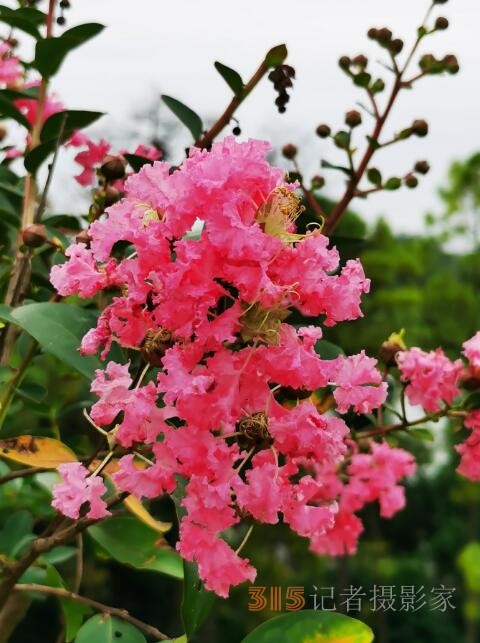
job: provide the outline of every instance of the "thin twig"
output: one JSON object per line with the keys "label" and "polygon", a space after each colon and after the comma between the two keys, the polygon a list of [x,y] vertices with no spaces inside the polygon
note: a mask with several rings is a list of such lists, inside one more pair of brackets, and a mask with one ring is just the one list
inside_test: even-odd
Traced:
{"label": "thin twig", "polygon": [[0,477],[0,486],[10,481],[20,478],[30,477],[31,476],[39,473],[43,473],[51,470],[50,468],[42,467],[29,467],[31,468],[20,469],[15,471],[11,471],[4,475]]}
{"label": "thin twig", "polygon": [[255,524],[251,524],[246,533],[242,541],[238,547],[234,552],[238,555],[244,547],[248,541],[253,530]]}
{"label": "thin twig", "polygon": [[[403,81],[403,77],[413,58],[424,35],[419,32],[412,48],[406,59],[405,64],[400,68],[396,64],[396,68],[392,70],[395,75],[395,80],[388,100],[384,111],[376,117],[376,122],[363,157],[356,171],[352,177],[348,182],[344,195],[334,208],[327,220],[324,227],[323,232],[327,236],[334,231],[353,198],[358,195],[357,188],[369,164],[372,157],[377,149],[378,140],[386,121],[389,116],[396,99],[401,89],[405,88],[405,81]],[[423,21],[422,26],[423,27],[428,18],[433,7],[433,3]]]}
{"label": "thin twig", "polygon": [[15,584],[14,591],[21,592],[38,592],[44,594],[55,596],[61,599],[74,601],[85,605],[101,613],[116,617],[125,621],[136,627],[149,636],[153,637],[157,640],[169,640],[170,638],[155,627],[144,622],[130,615],[127,610],[114,607],[107,605],[65,589],[56,587],[52,587],[34,583]]}

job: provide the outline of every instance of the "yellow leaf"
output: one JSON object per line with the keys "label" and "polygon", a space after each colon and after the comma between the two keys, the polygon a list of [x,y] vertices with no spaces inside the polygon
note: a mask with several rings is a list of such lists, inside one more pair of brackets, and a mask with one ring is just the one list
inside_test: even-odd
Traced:
{"label": "yellow leaf", "polygon": [[68,462],[76,462],[77,458],[73,451],[59,440],[47,437],[40,437],[27,435],[23,435],[12,438],[0,440],[0,457],[4,458],[11,461],[33,467],[41,467],[51,469],[57,468],[60,464]]}
{"label": "yellow leaf", "polygon": [[131,495],[124,500],[124,503],[130,512],[147,525],[160,533],[167,533],[171,528],[173,523],[159,521],[154,518],[137,498]]}

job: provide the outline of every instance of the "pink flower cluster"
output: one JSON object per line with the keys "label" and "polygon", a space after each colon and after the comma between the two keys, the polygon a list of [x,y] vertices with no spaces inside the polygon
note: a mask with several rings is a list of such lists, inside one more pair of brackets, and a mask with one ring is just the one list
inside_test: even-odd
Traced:
{"label": "pink flower cluster", "polygon": [[20,59],[12,54],[12,46],[6,41],[0,43],[0,83],[5,86],[14,86],[21,80],[23,73],[23,69],[20,63]]}
{"label": "pink flower cluster", "polygon": [[448,358],[440,348],[435,351],[425,352],[416,347],[398,353],[397,359],[403,382],[407,382],[406,393],[409,402],[414,405],[421,405],[427,412],[434,412],[440,410],[442,401],[450,405],[460,392],[458,381],[464,366],[459,358],[453,362]]}
{"label": "pink flower cluster", "polygon": [[[179,169],[157,161],[126,180],[126,196],[89,227],[90,244],[76,244],[67,249],[68,261],[53,268],[50,279],[60,294],[90,297],[107,288],[117,292],[81,343],[82,353],[107,356],[114,341],[129,351],[137,371],[143,362],[151,365],[146,378],[132,378],[133,365],[110,362],[97,373],[91,389],[99,399],[91,409],[91,418],[99,427],[109,427],[117,442],[133,452],[120,459],[115,481],[119,488],[144,499],[175,492],[179,478],[186,482],[178,550],[185,559],[196,562],[207,588],[225,597],[232,585],[255,578],[255,570],[221,535],[239,522],[287,523],[297,534],[310,539],[312,550],[336,555],[354,551],[362,527],[356,512],[369,502],[379,501],[382,515],[389,517],[403,506],[403,490],[397,483],[415,470],[412,458],[403,450],[390,448],[386,443],[372,444],[369,453],[359,453],[340,414],[347,412],[368,413],[385,402],[387,388],[374,360],[362,354],[321,360],[314,347],[323,334],[319,327],[297,327],[286,322],[293,309],[306,316],[319,317],[326,326],[361,317],[360,298],[370,287],[358,259],[339,267],[339,255],[318,229],[299,235],[294,222],[302,210],[293,185],[284,182],[284,172],[266,163],[267,143],[253,140],[239,144],[230,136],[207,151],[194,148]],[[322,413],[316,407],[310,392],[332,386],[337,412]],[[62,488],[54,494],[57,509],[72,512],[71,501]],[[122,259],[112,251],[119,241],[128,246]],[[76,487],[72,491],[82,505],[86,493]],[[149,467],[140,461],[135,451],[150,459]]]}
{"label": "pink flower cluster", "polygon": [[[450,405],[461,392],[460,386],[464,385],[468,389],[470,384],[475,388],[480,388],[480,330],[470,339],[463,343],[463,354],[468,361],[466,368],[460,359],[452,361],[446,356],[441,349],[427,353],[415,347],[398,353],[397,360],[403,382],[407,383],[406,394],[410,404],[419,404],[428,412],[436,412]],[[480,410],[472,410],[468,412],[462,411],[466,414],[464,426],[472,431],[469,437],[462,443],[456,446],[456,450],[461,456],[461,461],[457,469],[459,473],[474,481],[480,481]]]}

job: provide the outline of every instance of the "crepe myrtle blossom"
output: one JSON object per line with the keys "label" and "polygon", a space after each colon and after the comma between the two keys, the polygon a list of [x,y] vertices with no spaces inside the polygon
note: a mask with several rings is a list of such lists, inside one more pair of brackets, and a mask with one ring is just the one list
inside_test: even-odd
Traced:
{"label": "crepe myrtle blossom", "polygon": [[[125,180],[125,197],[106,210],[106,214],[89,225],[90,245],[75,244],[68,249],[66,262],[53,268],[50,279],[60,294],[89,297],[106,290],[110,295],[97,323],[82,340],[81,350],[85,355],[99,352],[108,363],[96,373],[91,390],[98,397],[91,410],[91,420],[130,453],[119,459],[113,479],[119,489],[145,499],[180,491],[177,486],[182,479],[180,535],[177,549],[185,559],[196,562],[206,588],[226,597],[231,586],[255,578],[255,568],[224,537],[225,531],[243,522],[285,523],[300,536],[308,538],[314,551],[336,555],[353,552],[363,525],[356,514],[366,503],[378,501],[383,516],[390,517],[403,506],[403,490],[398,483],[415,469],[410,455],[385,444],[373,444],[362,454],[350,438],[348,425],[333,409],[324,412],[315,406],[313,391],[330,387],[338,412],[369,413],[385,401],[387,390],[375,361],[364,354],[323,360],[314,349],[322,334],[321,326],[296,327],[288,322],[293,311],[316,317],[326,326],[361,317],[360,299],[370,286],[358,259],[341,265],[338,253],[318,228],[301,234],[294,223],[302,210],[294,185],[285,182],[284,172],[265,161],[268,144],[254,139],[240,144],[230,136],[206,151],[194,148],[178,169],[158,160]],[[54,490],[55,506],[69,516],[85,501],[83,486],[94,484],[77,467],[71,477],[71,498],[66,491],[70,477]],[[117,363],[108,356],[113,342],[127,351],[132,363]],[[129,246],[124,258],[112,254],[112,249],[120,240]],[[146,365],[141,378],[131,375]],[[286,406],[286,397],[297,401]]]}
{"label": "crepe myrtle blossom", "polygon": [[102,498],[107,490],[101,476],[90,475],[88,470],[79,462],[61,464],[58,469],[63,481],[53,486],[53,507],[65,515],[73,519],[79,518],[82,507],[87,506],[85,516],[92,519],[99,519],[110,515],[106,503]]}
{"label": "crepe myrtle blossom", "polygon": [[20,59],[16,56],[12,54],[13,48],[9,43],[4,41],[0,43],[0,83],[3,87],[14,86],[18,84],[21,80],[23,75],[23,69],[20,62]]}
{"label": "crepe myrtle blossom", "polygon": [[467,359],[470,366],[474,369],[480,369],[480,330],[471,338],[463,343],[463,353]]}
{"label": "crepe myrtle blossom", "polygon": [[398,353],[397,359],[402,381],[407,383],[406,394],[410,403],[414,405],[419,404],[428,412],[434,412],[440,410],[442,402],[451,404],[460,391],[457,384],[463,368],[461,360],[451,361],[439,347],[436,351],[425,352],[416,347]]}
{"label": "crepe myrtle blossom", "polygon": [[466,428],[471,430],[469,437],[462,443],[456,446],[456,451],[461,455],[461,460],[457,470],[460,474],[474,481],[480,481],[480,410],[474,410],[469,412],[465,420],[464,424]]}

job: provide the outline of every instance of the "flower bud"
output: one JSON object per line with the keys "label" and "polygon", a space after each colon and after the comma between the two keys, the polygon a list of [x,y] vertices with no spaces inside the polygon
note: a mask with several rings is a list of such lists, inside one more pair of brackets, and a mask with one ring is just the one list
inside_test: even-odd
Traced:
{"label": "flower bud", "polygon": [[425,120],[421,119],[416,119],[413,123],[411,127],[412,133],[417,136],[421,137],[425,137],[428,133],[428,124]]}
{"label": "flower bud", "polygon": [[330,136],[331,132],[331,128],[326,124],[321,124],[317,127],[316,132],[316,134],[321,138],[326,138]]}
{"label": "flower bud", "polygon": [[60,26],[61,26],[65,25],[66,21],[65,17],[63,16],[58,16],[56,20],[56,23]]}
{"label": "flower bud", "polygon": [[88,246],[90,242],[91,238],[88,232],[88,230],[81,230],[76,236],[75,238],[77,243],[83,243],[87,245]]}
{"label": "flower bud", "polygon": [[449,54],[444,57],[442,61],[445,66],[446,70],[451,74],[455,74],[459,71],[460,67],[457,59],[455,55],[451,54]]}
{"label": "flower bud", "polygon": [[375,28],[373,27],[369,29],[367,33],[368,38],[373,39],[371,40],[376,40],[378,36],[378,30]]}
{"label": "flower bud", "polygon": [[392,34],[391,30],[386,27],[379,29],[377,33],[377,38],[380,43],[386,43],[390,42],[392,38]]}
{"label": "flower bud", "polygon": [[403,49],[404,45],[404,44],[403,40],[397,38],[393,40],[392,40],[390,44],[389,48],[392,53],[392,54],[396,55],[400,54]]}
{"label": "flower bud", "polygon": [[125,170],[126,162],[121,156],[107,155],[104,159],[102,165],[100,169],[101,173],[107,181],[111,181],[123,178],[125,175]]}
{"label": "flower bud", "polygon": [[414,170],[418,173],[423,175],[427,174],[430,169],[430,167],[429,163],[425,160],[415,162]]}
{"label": "flower bud", "polygon": [[60,2],[59,4],[62,9],[66,9],[70,8],[71,5],[69,0],[60,0]]}
{"label": "flower bud", "polygon": [[352,63],[356,66],[362,69],[366,68],[368,64],[368,59],[365,55],[361,54],[359,54],[353,58]]}
{"label": "flower bud", "polygon": [[404,329],[397,333],[392,333],[386,341],[382,343],[380,351],[380,360],[387,366],[396,366],[396,357],[399,352],[406,350],[406,346],[404,340],[403,341]]}
{"label": "flower bud", "polygon": [[413,189],[417,187],[418,185],[418,179],[413,174],[409,174],[405,177],[404,182],[405,184],[408,188]]}
{"label": "flower bud", "polygon": [[292,144],[286,144],[282,149],[282,153],[284,157],[290,160],[294,159],[298,151],[296,146]]}
{"label": "flower bud", "polygon": [[449,27],[449,22],[447,18],[442,16],[440,16],[436,19],[435,24],[435,29],[438,30],[445,30]]}
{"label": "flower bud", "polygon": [[27,246],[31,248],[36,248],[42,246],[47,240],[47,232],[45,226],[41,224],[31,224],[22,229],[22,242]]}
{"label": "flower bud", "polygon": [[345,70],[348,70],[350,66],[352,61],[351,60],[348,56],[343,56],[339,59],[338,63],[341,68]]}
{"label": "flower bud", "polygon": [[104,207],[108,207],[112,205],[119,200],[120,200],[121,196],[120,192],[112,186],[108,185],[104,192]]}
{"label": "flower bud", "polygon": [[362,120],[361,113],[356,110],[352,110],[348,112],[347,111],[345,118],[345,122],[348,126],[352,128],[356,127],[361,124]]}
{"label": "flower bud", "polygon": [[325,184],[325,180],[323,176],[317,175],[315,175],[312,179],[311,183],[313,189],[318,189],[322,188]]}
{"label": "flower bud", "polygon": [[241,128],[239,126],[235,126],[232,130],[232,134],[235,136],[239,136],[241,133]]}

